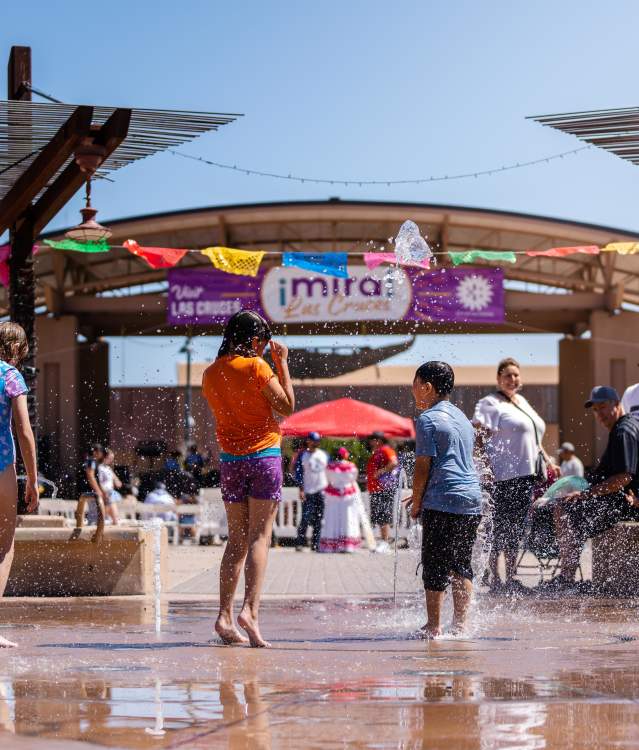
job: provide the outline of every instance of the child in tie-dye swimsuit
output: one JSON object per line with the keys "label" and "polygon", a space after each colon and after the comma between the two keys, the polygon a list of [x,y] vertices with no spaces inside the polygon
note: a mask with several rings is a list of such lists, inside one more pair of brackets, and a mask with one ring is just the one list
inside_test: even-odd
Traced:
{"label": "child in tie-dye swimsuit", "polygon": [[0,361],[0,473],[16,462],[15,447],[11,427],[12,405],[13,399],[29,392],[23,377],[16,368],[4,361]]}
{"label": "child in tie-dye swimsuit", "polygon": [[[16,368],[21,364],[28,352],[28,344],[24,330],[17,323],[0,323],[0,596],[4,593],[13,558],[15,529],[17,518],[17,483],[15,463],[16,457],[11,427],[12,416],[27,477],[25,499],[29,512],[36,508],[38,500],[37,475],[35,442],[29,419],[26,394],[28,390],[23,378]],[[12,642],[0,637],[0,647],[15,646]]]}

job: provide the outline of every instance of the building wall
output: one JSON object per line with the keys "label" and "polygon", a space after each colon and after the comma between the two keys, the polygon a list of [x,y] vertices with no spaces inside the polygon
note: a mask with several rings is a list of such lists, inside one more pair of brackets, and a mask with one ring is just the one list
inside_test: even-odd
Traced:
{"label": "building wall", "polygon": [[639,314],[623,310],[618,315],[596,310],[591,315],[591,337],[586,339],[563,339],[560,343],[560,371],[561,429],[562,439],[570,440],[580,447],[585,464],[593,464],[602,454],[607,442],[608,434],[603,428],[595,423],[592,413],[583,407],[592,388],[597,385],[613,385],[621,396],[628,385],[639,382]]}
{"label": "building wall", "polygon": [[566,440],[574,443],[578,453],[586,465],[592,464],[598,455],[595,447],[595,423],[591,414],[583,407],[592,387],[592,374],[591,370],[592,344],[591,339],[577,339],[567,338],[560,341],[559,350],[561,371],[571,375],[561,379],[559,384],[560,420],[560,438],[562,442]]}
{"label": "building wall", "polygon": [[38,338],[37,366],[40,370],[36,388],[39,414],[40,460],[45,463],[44,470],[49,477],[59,472],[62,457],[72,455],[75,462],[78,440],[78,414],[79,408],[77,382],[78,357],[77,336],[77,318],[68,316],[57,319],[40,316],[36,318],[36,334]]}
{"label": "building wall", "polygon": [[104,342],[89,343],[78,340],[78,319],[73,316],[62,316],[58,318],[39,316],[36,323],[38,341],[37,364],[39,375],[36,386],[39,420],[37,427],[40,471],[58,484],[62,495],[74,495],[84,453],[89,445],[95,442],[108,443],[110,423],[109,412],[109,392],[108,345]]}

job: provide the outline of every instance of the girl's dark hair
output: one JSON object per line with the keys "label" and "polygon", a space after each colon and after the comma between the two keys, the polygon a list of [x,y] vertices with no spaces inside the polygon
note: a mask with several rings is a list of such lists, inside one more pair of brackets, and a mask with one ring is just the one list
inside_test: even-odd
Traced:
{"label": "girl's dark hair", "polygon": [[232,316],[227,323],[224,330],[222,343],[218,352],[218,357],[230,354],[237,354],[249,357],[254,355],[251,344],[254,337],[261,341],[269,341],[272,336],[271,330],[266,320],[257,313],[250,310],[242,310]]}
{"label": "girl's dark hair", "polygon": [[454,387],[454,372],[449,364],[441,361],[429,361],[420,366],[416,372],[415,378],[425,383],[431,383],[436,392],[442,396],[450,395]]}
{"label": "girl's dark hair", "polygon": [[514,366],[521,370],[519,362],[513,358],[509,357],[501,360],[498,364],[497,371],[497,376],[500,376],[504,371],[506,369],[510,366]]}
{"label": "girl's dark hair", "polygon": [[28,354],[28,342],[25,331],[19,324],[12,322],[4,322],[0,324],[0,359],[15,367],[19,367]]}

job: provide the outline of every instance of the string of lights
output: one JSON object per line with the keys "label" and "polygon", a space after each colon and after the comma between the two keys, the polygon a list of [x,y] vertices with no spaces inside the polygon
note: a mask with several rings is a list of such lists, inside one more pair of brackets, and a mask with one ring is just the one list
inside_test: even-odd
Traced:
{"label": "string of lights", "polygon": [[450,181],[494,175],[509,171],[526,168],[564,158],[592,148],[591,144],[574,149],[524,162],[519,162],[485,170],[480,170],[449,175],[441,175],[418,178],[386,179],[362,179],[320,178],[281,173],[263,171],[215,161],[200,156],[184,153],[168,148],[168,152],[178,157],[195,161],[221,169],[234,171],[250,176],[255,176],[304,183],[362,187],[376,185],[389,187],[399,185],[416,185],[434,182]]}

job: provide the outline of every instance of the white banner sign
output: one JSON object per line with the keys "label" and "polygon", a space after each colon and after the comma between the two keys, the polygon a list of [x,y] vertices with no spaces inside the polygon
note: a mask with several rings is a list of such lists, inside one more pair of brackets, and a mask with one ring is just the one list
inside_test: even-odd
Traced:
{"label": "white banner sign", "polygon": [[370,271],[364,266],[348,266],[350,278],[345,279],[322,275],[312,275],[300,269],[285,267],[272,268],[265,275],[261,289],[261,301],[263,309],[269,319],[278,323],[296,322],[382,320],[395,321],[405,319],[413,298],[411,281],[403,269],[394,269],[389,277],[388,268],[380,268]]}

